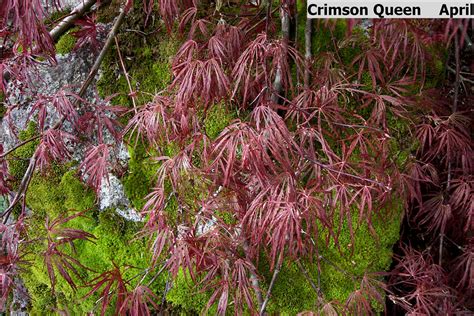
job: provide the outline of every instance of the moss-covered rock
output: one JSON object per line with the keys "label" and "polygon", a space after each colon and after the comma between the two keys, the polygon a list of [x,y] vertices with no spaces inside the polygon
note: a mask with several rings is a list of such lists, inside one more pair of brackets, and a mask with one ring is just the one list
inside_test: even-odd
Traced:
{"label": "moss-covered rock", "polygon": [[[101,273],[112,268],[114,262],[121,266],[134,266],[124,274],[129,278],[144,270],[150,263],[150,253],[145,242],[134,238],[140,228],[140,224],[128,222],[111,210],[100,212],[94,209],[95,195],[76,178],[75,171],[62,167],[45,175],[34,175],[27,198],[28,204],[34,211],[32,227],[40,237],[46,215],[54,217],[68,210],[89,210],[86,217],[75,218],[68,226],[82,229],[95,235],[97,239],[95,243],[80,241],[76,243],[76,259],[94,271],[80,270],[85,280],[90,280]],[[327,245],[323,240],[319,241],[319,252],[325,259],[320,261],[319,269],[314,259],[302,259],[302,264],[315,282],[319,278],[321,282],[321,291],[325,299],[343,302],[348,298],[349,294],[360,286],[360,279],[365,273],[386,270],[390,265],[393,245],[398,238],[401,213],[401,207],[397,206],[390,216],[386,211],[382,218],[376,217],[373,221],[377,237],[373,236],[366,224],[355,229],[354,244],[347,224],[342,225],[338,248],[332,239]],[[139,28],[150,36],[143,37],[133,32],[123,32],[118,35],[121,50],[133,89],[139,92],[137,98],[138,106],[151,100],[153,94],[166,88],[171,81],[171,58],[176,52],[180,41],[150,27]],[[45,245],[40,242],[35,245],[31,266],[24,271],[23,278],[32,298],[31,315],[40,315],[67,308],[72,315],[82,315],[96,308],[97,294],[82,301],[89,289],[80,287],[76,292],[60,277],[53,296],[41,253]],[[293,315],[304,310],[314,310],[317,302],[316,294],[296,263],[285,262],[278,277],[267,309],[270,314]],[[145,202],[144,197],[151,191],[158,165],[152,161],[146,144],[132,142],[129,146],[130,159],[127,172],[122,179],[126,195],[136,209],[141,209]],[[211,293],[203,290],[181,271],[178,275],[166,297],[167,302],[172,305],[173,311],[186,315],[203,313]],[[116,48],[112,48],[108,53],[101,69],[101,77],[98,83],[98,91],[103,97],[118,93],[113,103],[131,107],[130,91],[122,69],[117,59]],[[344,64],[337,67],[348,67],[356,55],[361,52],[361,46],[351,42],[341,42],[346,31],[346,23],[341,20],[330,30],[321,24],[317,36],[313,36],[313,55],[334,50],[333,34],[339,46],[339,53]],[[204,122],[205,131],[212,140],[238,115],[225,104],[215,104],[208,109]],[[273,274],[263,255],[258,267],[262,288],[267,289]],[[114,0],[105,10],[99,10],[99,19],[109,23],[116,14],[121,1]],[[141,10],[134,10],[128,17],[124,28],[137,29],[133,26],[144,25]],[[187,193],[183,202],[191,204],[200,199],[202,188],[195,185]],[[68,33],[60,41],[57,48],[59,53],[67,53],[74,45]],[[163,293],[168,276],[164,275],[157,278],[151,288],[159,295]],[[177,151],[176,144],[165,144],[159,149],[161,154],[173,157]],[[222,211],[215,215],[229,223],[236,221],[231,213]],[[176,201],[172,198],[168,201],[166,209],[171,215],[178,207]],[[369,73],[362,73],[362,82],[368,90],[372,83]],[[302,17],[298,26],[299,43],[303,43],[304,25]],[[36,147],[32,147],[16,154],[29,158]],[[402,145],[395,143],[391,151],[406,152]],[[26,168],[20,162],[16,167],[17,175]],[[355,32],[362,42],[365,34],[356,28]],[[368,118],[371,114],[368,108],[363,116]],[[299,11],[305,17],[305,10],[302,6]],[[352,226],[357,228],[356,215]],[[133,5],[143,5],[139,0]],[[402,164],[406,157],[396,163]],[[28,133],[34,135],[34,128]],[[210,312],[215,311],[215,305]]]}
{"label": "moss-covered rock", "polygon": [[[131,82],[132,88],[137,93],[137,104],[141,105],[152,100],[152,95],[165,89],[171,81],[171,59],[178,49],[179,41],[175,38],[161,32],[145,38],[138,36],[134,33],[123,33],[118,36],[120,44],[121,53],[124,57],[125,66]],[[117,51],[114,46],[106,56],[101,68],[101,76],[96,84],[100,95],[104,97],[118,93],[119,95],[113,99],[113,103],[132,107],[132,102],[129,96],[130,90],[121,66],[117,59]]]}
{"label": "moss-covered rock", "polygon": [[[80,217],[69,222],[68,226],[77,229],[81,229],[93,234],[97,237],[94,243],[86,241],[79,241],[75,243],[75,249],[74,258],[90,270],[79,269],[83,280],[75,279],[80,284],[89,281],[106,271],[113,269],[113,262],[124,269],[124,278],[130,281],[130,287],[143,276],[150,261],[150,253],[144,240],[134,238],[139,228],[139,224],[127,221],[116,214],[113,209],[99,213],[95,211],[86,213],[87,217]],[[51,288],[47,272],[41,254],[45,247],[44,242],[36,242],[33,246],[34,252],[28,258],[32,263],[22,273],[22,277],[31,297],[30,315],[37,315],[51,314],[56,310],[67,310],[72,315],[85,315],[91,311],[101,309],[96,303],[100,295],[95,294],[88,298],[84,298],[90,290],[90,287],[83,286],[74,291],[64,279],[58,275],[54,294]],[[159,277],[152,283],[151,288],[158,294],[164,289],[165,277]],[[37,237],[44,233],[41,229],[41,222],[45,219],[35,216],[31,227],[35,227],[36,232],[30,232]],[[140,278],[134,277],[139,274]],[[150,280],[149,276],[146,280]]]}
{"label": "moss-covered rock", "polygon": [[[359,289],[361,280],[365,273],[371,273],[385,271],[390,267],[392,256],[392,247],[398,239],[403,206],[399,204],[381,212],[380,217],[374,218],[373,225],[376,235],[372,235],[367,224],[358,225],[355,211],[353,222],[355,244],[352,244],[351,234],[346,222],[343,226],[339,238],[339,248],[332,239],[328,246],[323,239],[319,241],[319,253],[322,257],[319,263],[319,270],[316,261],[316,255],[311,259],[307,258],[301,260],[301,264],[316,285],[319,273],[321,292],[326,301],[338,301],[344,304],[351,293]],[[315,291],[296,263],[284,262],[271,293],[271,299],[267,307],[267,313],[274,315],[295,315],[304,310],[316,310],[318,306],[318,299]],[[182,314],[200,314],[205,310],[208,300],[212,294],[212,289],[204,291],[188,277],[180,271],[171,291],[167,296],[167,300],[180,310]],[[264,278],[259,283],[265,292],[268,288],[273,275],[267,260],[263,256],[258,267],[259,274]],[[381,306],[373,300],[372,305],[375,310],[381,311]],[[378,277],[378,281],[382,281],[382,277]]]}
{"label": "moss-covered rock", "polygon": [[74,48],[76,44],[77,40],[77,39],[72,33],[78,30],[75,28],[70,30],[67,33],[60,37],[58,41],[55,46],[56,50],[57,53],[63,55],[70,53]]}
{"label": "moss-covered rock", "polygon": [[[392,247],[398,239],[402,213],[402,205],[397,205],[394,210],[384,211],[384,217],[374,219],[373,224],[376,236],[371,235],[367,224],[361,224],[355,231],[354,239],[356,244],[352,244],[350,233],[347,223],[344,224],[339,237],[339,248],[332,239],[328,246],[324,240],[320,240],[318,252],[322,257],[319,264],[321,292],[326,301],[338,301],[344,303],[352,292],[360,288],[360,282],[365,273],[385,271],[390,267],[392,256]],[[316,293],[296,263],[284,263],[279,274],[272,292],[272,298],[269,303],[268,309],[269,313],[277,313],[283,315],[294,315],[304,310],[315,310],[318,302]],[[302,260],[302,264],[316,285],[318,277],[318,267],[316,256],[313,260]],[[265,276],[264,288],[268,287],[272,277],[268,264],[263,263],[259,267],[260,273]],[[374,309],[381,309],[376,302],[372,302]],[[357,227],[357,220],[355,215],[352,226]],[[383,281],[380,276],[379,281]]]}
{"label": "moss-covered rock", "polygon": [[[184,271],[179,271],[178,275],[173,281],[173,286],[166,296],[167,301],[171,303],[180,313],[180,315],[188,315],[199,314],[206,309],[207,303],[211,296],[211,293],[200,290],[198,286],[192,281],[189,275],[185,276]],[[208,314],[215,314],[215,312]]]}

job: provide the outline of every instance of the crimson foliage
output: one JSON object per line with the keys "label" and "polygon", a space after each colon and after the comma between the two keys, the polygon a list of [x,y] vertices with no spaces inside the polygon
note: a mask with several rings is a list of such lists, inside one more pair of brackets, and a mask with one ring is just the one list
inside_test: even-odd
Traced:
{"label": "crimson foliage", "polygon": [[[87,147],[84,159],[77,169],[87,183],[98,191],[111,170],[112,146],[105,141],[105,134],[111,134],[116,141],[133,140],[147,146],[159,164],[155,182],[142,211],[145,219],[142,235],[150,239],[153,258],[149,270],[162,266],[175,276],[182,270],[212,294],[206,308],[217,305],[217,314],[225,315],[231,305],[237,315],[247,311],[263,314],[271,294],[272,284],[266,293],[259,285],[258,262],[268,259],[275,280],[283,264],[306,258],[323,259],[317,240],[338,243],[343,223],[347,223],[354,243],[354,225],[366,224],[377,239],[371,221],[396,197],[406,197],[406,223],[426,238],[411,245],[402,245],[386,287],[378,281],[378,276],[366,275],[346,302],[327,302],[317,288],[321,313],[338,310],[354,314],[372,313],[373,301],[383,302],[381,291],[387,291],[391,300],[408,312],[416,314],[447,314],[471,309],[473,248],[472,229],[474,207],[472,194],[473,146],[469,131],[470,113],[465,111],[459,58],[464,42],[471,34],[469,21],[448,21],[373,20],[364,30],[358,53],[347,58],[335,43],[334,52],[302,56],[300,44],[291,38],[287,21],[296,15],[296,1],[282,1],[275,4],[252,2],[239,8],[232,8],[232,3],[219,1],[211,11],[206,1],[177,1],[159,0],[159,13],[169,33],[175,31],[187,37],[172,62],[173,79],[168,88],[136,110],[123,131],[116,118],[124,109],[108,105],[110,99],[90,103],[63,89],[53,96],[37,95],[30,113],[39,122],[40,142],[30,164],[43,170],[53,161],[65,162],[70,158],[70,142],[83,142]],[[12,46],[12,56],[0,59],[1,88],[7,94],[5,71],[21,82],[27,83],[25,71],[34,64],[36,55],[54,56],[51,38],[42,22],[44,14],[39,1],[8,0],[0,11],[1,31]],[[91,290],[87,296],[100,293],[103,315],[110,306],[118,314],[144,315],[160,308],[157,296],[144,283],[132,288],[122,274],[128,267],[113,267],[87,283]],[[76,215],[46,222],[48,248],[44,255],[53,290],[58,273],[74,288],[79,268],[84,268],[64,246],[78,240],[91,241],[94,237],[86,232],[60,227]],[[431,98],[423,88],[429,66],[437,56],[432,54],[434,45],[446,45],[455,56],[456,80],[454,97]],[[6,300],[21,262],[20,237],[26,213],[25,207],[15,224],[3,224],[2,301]],[[204,121],[208,109],[219,102],[244,113],[212,140],[206,133]],[[398,127],[409,126],[419,143],[412,156],[400,162],[393,147],[394,138],[401,153],[410,150],[400,139]],[[86,43],[98,48],[94,18],[79,20],[78,45]],[[0,194],[10,194],[9,177],[4,158],[7,154],[0,146]],[[173,157],[165,156],[160,148],[173,141],[179,149]],[[145,24],[154,13],[155,1],[144,1]],[[352,32],[357,22],[349,20],[346,46],[357,38]],[[166,209],[171,198],[177,202],[178,212],[172,216]],[[20,190],[26,191],[33,170],[29,168]],[[189,189],[198,183],[200,192],[189,199]],[[234,11],[235,19],[226,17],[226,6]],[[230,213],[231,221],[224,221],[219,214]],[[77,135],[66,133],[66,122]],[[59,114],[59,121],[50,123],[54,114]],[[282,36],[271,30],[281,26]],[[411,92],[416,89],[420,92],[418,98]],[[311,53],[311,41],[305,41]],[[329,31],[335,26],[328,22]]]}

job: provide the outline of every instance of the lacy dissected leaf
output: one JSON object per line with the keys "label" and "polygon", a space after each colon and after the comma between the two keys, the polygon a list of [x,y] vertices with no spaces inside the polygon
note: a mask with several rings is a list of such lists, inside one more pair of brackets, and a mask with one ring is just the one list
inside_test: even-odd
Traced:
{"label": "lacy dissected leaf", "polygon": [[105,144],[100,144],[96,146],[90,146],[86,152],[85,157],[78,169],[81,173],[84,180],[92,187],[98,192],[104,179],[108,179],[108,168],[109,150],[109,146]]}
{"label": "lacy dissected leaf", "polygon": [[102,28],[99,24],[98,26],[96,19],[96,14],[91,14],[93,15],[83,17],[74,23],[81,28],[71,34],[78,39],[74,47],[74,51],[86,45],[90,46],[94,52],[98,51],[100,44],[98,38],[98,33]]}
{"label": "lacy dissected leaf", "polygon": [[[76,280],[83,280],[79,269],[88,269],[72,256],[75,250],[74,246],[74,242],[78,240],[93,242],[95,236],[82,230],[65,227],[63,225],[76,218],[83,215],[83,211],[69,216],[61,215],[53,220],[46,218],[45,226],[47,233],[47,249],[43,252],[45,266],[51,283],[52,292],[54,293],[58,274],[75,290],[77,289]],[[71,249],[66,251],[66,246]]]}
{"label": "lacy dissected leaf", "polygon": [[54,125],[55,122],[48,121],[48,116],[52,116],[51,109],[47,109],[50,106],[55,109],[57,113],[61,114],[63,118],[73,124],[73,125],[77,123],[79,116],[73,102],[71,102],[71,98],[75,100],[81,100],[81,98],[75,94],[67,91],[63,89],[61,89],[52,96],[48,96],[40,94],[30,110],[29,116],[30,116],[37,111],[38,117],[38,122],[40,130],[42,130],[48,126],[46,125]]}
{"label": "lacy dissected leaf", "polygon": [[[85,297],[85,298],[89,297],[95,293],[99,293],[101,301],[101,315],[104,316],[109,308],[112,301],[114,301],[115,307],[115,314],[119,315],[122,307],[127,306],[128,303],[127,298],[127,283],[123,276],[119,266],[113,263],[113,269],[104,272],[89,282],[88,285],[91,289]],[[125,310],[122,310],[123,314],[125,314]]]}
{"label": "lacy dissected leaf", "polygon": [[148,287],[143,285],[139,285],[132,291],[128,292],[119,311],[121,314],[135,316],[148,316],[153,315],[152,310],[149,309],[151,305],[155,310],[159,310],[158,301],[159,303],[159,297]]}
{"label": "lacy dissected leaf", "polygon": [[204,61],[196,60],[187,63],[180,71],[175,74],[175,78],[172,84],[172,87],[178,87],[177,94],[177,101],[186,104],[190,102],[194,103],[200,100],[207,109],[211,102],[218,101],[220,100],[228,94],[230,85],[229,80],[223,70],[221,63],[217,60],[212,58]]}
{"label": "lacy dissected leaf", "polygon": [[109,104],[111,100],[116,95],[112,95],[103,100],[99,98],[96,98],[95,102],[91,103],[89,108],[80,118],[78,124],[81,128],[82,132],[89,136],[96,135],[99,143],[104,143],[104,132],[107,131],[114,137],[117,142],[120,140],[122,124],[115,118],[123,113],[127,110],[121,106],[113,106]]}
{"label": "lacy dissected leaf", "polygon": [[59,163],[67,161],[71,157],[70,150],[67,145],[77,141],[76,137],[68,133],[61,130],[55,129],[49,129],[43,133],[39,144],[36,150],[35,155],[37,160],[37,164],[42,172],[47,167],[54,161]]}

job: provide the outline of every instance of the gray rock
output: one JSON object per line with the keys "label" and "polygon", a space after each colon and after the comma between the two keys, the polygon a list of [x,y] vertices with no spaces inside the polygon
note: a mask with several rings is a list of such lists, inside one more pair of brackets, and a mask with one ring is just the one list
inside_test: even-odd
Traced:
{"label": "gray rock", "polygon": [[57,10],[56,6],[59,4],[60,5],[62,10],[72,9],[82,3],[83,0],[41,0],[44,9],[47,14],[50,14]]}
{"label": "gray rock", "polygon": [[[35,79],[29,87],[20,89],[18,84],[10,83],[9,98],[6,102],[8,107],[14,107],[9,116],[9,120],[3,119],[0,123],[0,139],[6,151],[18,143],[16,132],[25,128],[30,119],[29,114],[33,105],[34,96],[39,94],[52,95],[62,88],[68,88],[73,91],[78,91],[85,80],[95,60],[95,56],[88,49],[81,49],[63,56],[57,55],[57,65],[39,64],[36,68]],[[110,174],[108,183],[104,180],[99,195],[99,205],[101,210],[112,207],[117,209],[117,212],[128,220],[138,221],[142,218],[132,207],[124,192],[123,187],[118,178]],[[122,143],[116,144],[116,141],[106,129],[104,135],[104,142],[113,145],[114,150],[111,151],[111,159],[113,163],[117,163],[124,167],[126,166],[130,157],[126,146]],[[84,158],[85,149],[84,144],[67,144],[72,154],[72,158],[80,163]],[[46,126],[52,126],[59,120],[59,116],[55,112],[54,108],[50,108]],[[93,102],[97,95],[90,88],[85,97],[88,101]],[[72,127],[66,121],[64,129],[68,132],[74,133]]]}
{"label": "gray rock", "polygon": [[103,210],[110,208],[115,208],[118,214],[124,217],[125,219],[133,221],[141,221],[142,219],[139,213],[132,208],[128,199],[125,195],[124,191],[123,186],[119,179],[110,173],[108,176],[108,182],[105,178],[102,182],[101,188],[99,193],[100,209]]}

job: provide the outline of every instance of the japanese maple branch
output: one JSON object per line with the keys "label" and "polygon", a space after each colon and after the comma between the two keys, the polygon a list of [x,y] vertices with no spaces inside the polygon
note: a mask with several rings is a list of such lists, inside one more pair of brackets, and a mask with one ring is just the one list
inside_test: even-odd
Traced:
{"label": "japanese maple branch", "polygon": [[319,286],[316,285],[310,276],[307,271],[303,266],[300,261],[301,260],[297,260],[296,263],[298,267],[305,277],[310,284],[313,289],[319,298],[320,294],[321,294]]}
{"label": "japanese maple branch", "polygon": [[[259,310],[262,310],[263,304],[263,298],[259,280],[258,279],[257,275],[253,272],[251,272],[250,275],[250,279],[253,287],[254,287],[256,295],[257,301],[259,308]],[[244,241],[243,248],[246,254],[247,253],[249,252],[249,246],[247,241]]]}
{"label": "japanese maple branch", "polygon": [[76,20],[87,12],[98,0],[84,0],[77,6],[72,10],[70,14],[57,24],[50,32],[50,34],[54,41],[58,41],[61,36],[71,27]]}
{"label": "japanese maple branch", "polygon": [[26,190],[28,186],[36,166],[36,157],[34,154],[33,156],[30,160],[27,170],[24,175],[21,182],[18,190],[14,198],[11,202],[9,206],[0,216],[0,217],[4,217],[3,222],[5,224],[6,224],[11,213],[16,204],[18,203],[23,195],[26,194]]}
{"label": "japanese maple branch", "polygon": [[123,7],[120,13],[108,35],[107,39],[100,53],[91,69],[87,78],[80,90],[78,94],[81,97],[83,97],[89,86],[92,82],[99,69],[101,64],[114,40],[116,34],[117,34],[118,30],[122,23],[127,12]]}
{"label": "japanese maple branch", "polygon": [[[260,25],[262,23],[268,20],[267,19],[266,17],[259,21],[247,30],[245,33],[247,35]],[[279,8],[279,6],[278,6],[271,12],[270,12],[269,16],[272,16]]]}
{"label": "japanese maple branch", "polygon": [[474,84],[474,80],[472,80],[461,75],[461,72],[457,73],[456,69],[452,68],[451,66],[447,65],[447,69],[451,72],[456,75],[459,75],[460,80],[463,81],[473,84]]}
{"label": "japanese maple branch", "polygon": [[267,8],[265,21],[266,21],[265,31],[268,37],[269,26],[270,18],[271,14],[272,0],[266,0],[265,6],[266,4]]}
{"label": "japanese maple branch", "polygon": [[[280,7],[281,24],[281,28],[283,40],[284,59],[287,59],[288,53],[288,48],[290,37],[290,18],[289,9],[288,5],[283,5],[283,3]],[[278,66],[273,84],[273,92],[271,98],[274,104],[278,103],[279,97],[282,93],[282,70],[280,64]],[[268,21],[267,23],[267,36],[268,34]],[[271,7],[271,0],[269,5]]]}
{"label": "japanese maple branch", "polygon": [[[459,97],[460,77],[460,70],[461,72],[460,65],[461,67],[460,60],[460,52],[459,37],[456,33],[454,40],[455,67],[456,67],[455,71],[454,94],[454,98],[452,106],[452,113],[456,113],[457,109]],[[449,195],[450,190],[452,177],[452,164],[451,160],[448,164],[448,171],[446,189],[445,195]],[[444,231],[441,231],[439,243],[439,254],[438,263],[441,267],[442,262],[444,241]]]}
{"label": "japanese maple branch", "polygon": [[318,165],[318,166],[323,168],[332,172],[334,172],[340,175],[351,177],[358,180],[363,181],[374,184],[383,188],[387,190],[391,190],[391,188],[383,183],[367,178],[365,178],[352,174],[339,170],[337,170],[326,164],[324,164],[318,161],[313,159],[307,155],[304,155],[304,158],[308,160],[312,163]]}
{"label": "japanese maple branch", "polygon": [[264,300],[262,306],[260,310],[259,315],[262,316],[265,314],[266,305],[267,305],[270,298],[271,292],[275,284],[276,280],[278,276],[283,262],[283,258],[282,254],[280,254],[277,265],[275,268],[271,281]]}
{"label": "japanese maple branch", "polygon": [[2,159],[4,158],[13,152],[17,149],[29,143],[42,137],[42,134],[39,134],[24,141],[12,147],[12,148],[0,155],[0,159]]}

